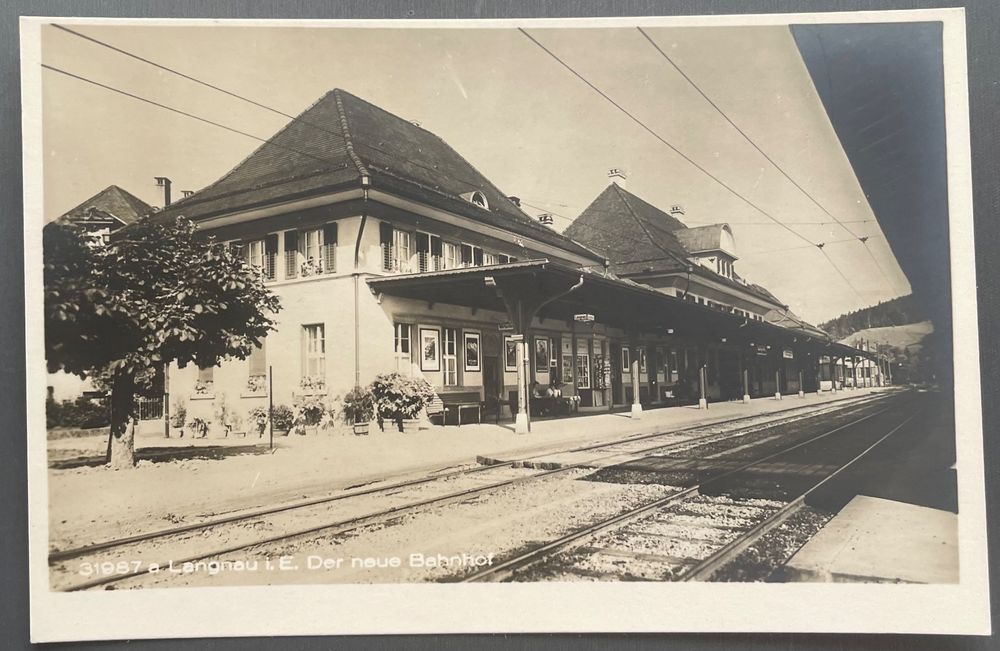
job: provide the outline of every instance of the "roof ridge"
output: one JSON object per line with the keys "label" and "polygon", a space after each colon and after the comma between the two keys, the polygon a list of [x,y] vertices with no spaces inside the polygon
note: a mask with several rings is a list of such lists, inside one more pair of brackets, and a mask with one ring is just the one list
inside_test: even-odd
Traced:
{"label": "roof ridge", "polygon": [[[430,136],[452,152],[480,178],[479,183],[495,192],[513,212],[510,216],[516,219],[521,216],[523,225],[528,226],[535,230],[551,233],[580,247],[602,259],[606,257],[570,237],[540,224],[510,199],[508,195],[497,186],[459,151],[453,147],[442,137],[433,131],[418,125],[376,104],[342,89],[334,89],[338,99],[338,110],[343,111],[343,105],[339,95],[343,94],[363,103],[384,114],[412,128],[418,129]],[[423,184],[392,174],[394,176],[447,197],[461,199],[461,197],[435,188],[430,188]],[[348,140],[348,150],[353,153],[353,144],[351,140],[346,119],[346,113],[343,114],[345,136]],[[476,184],[464,179],[451,178],[454,180],[469,184],[471,189],[477,189]],[[362,142],[361,146],[373,148],[379,151],[378,147]],[[379,166],[371,166],[378,168],[383,174],[388,171]],[[356,164],[364,165],[359,154]]]}
{"label": "roof ridge", "polygon": [[649,232],[643,222],[638,216],[626,197],[626,192],[615,183],[612,183],[622,201],[625,203],[629,213],[643,231],[654,246],[684,265],[689,266],[691,262],[682,258],[673,252],[662,246],[657,242]]}
{"label": "roof ridge", "polygon": [[[227,172],[213,182],[196,191],[187,197],[183,197],[162,210],[181,205],[192,205],[198,203],[198,195],[217,186],[230,177],[246,163],[276,139],[291,128],[293,124],[301,121],[301,117],[313,109],[335,92],[336,88],[326,92],[277,131],[256,147],[237,163]],[[302,123],[317,128],[309,123]],[[326,162],[332,165],[332,161]]]}
{"label": "roof ridge", "polygon": [[[347,92],[335,87],[332,92],[334,96],[338,113],[340,126],[345,143],[345,146],[349,156],[361,175],[366,177],[370,175],[359,155],[355,151],[346,113],[344,109],[341,93]],[[361,98],[351,95],[362,102]]]}

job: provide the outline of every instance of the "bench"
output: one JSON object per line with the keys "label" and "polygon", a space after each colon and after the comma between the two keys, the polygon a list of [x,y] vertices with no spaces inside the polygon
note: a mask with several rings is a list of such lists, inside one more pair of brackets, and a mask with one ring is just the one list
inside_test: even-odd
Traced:
{"label": "bench", "polygon": [[482,418],[483,402],[478,391],[470,391],[468,392],[461,392],[445,393],[440,395],[440,399],[443,404],[443,424],[448,424],[448,414],[452,413],[456,414],[455,424],[459,426],[462,424],[462,412],[465,410],[475,410],[477,414],[477,423],[482,423]]}
{"label": "bench", "polygon": [[[557,397],[543,396],[532,396],[529,401],[532,417],[551,416],[563,416],[578,412],[580,399],[578,396],[561,396]],[[509,401],[512,417],[518,411],[518,399],[516,390],[509,393]]]}

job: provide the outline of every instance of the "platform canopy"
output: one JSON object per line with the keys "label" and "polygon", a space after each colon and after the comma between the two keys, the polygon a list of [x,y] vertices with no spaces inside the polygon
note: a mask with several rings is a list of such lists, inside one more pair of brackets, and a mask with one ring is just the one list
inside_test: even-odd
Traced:
{"label": "platform canopy", "polygon": [[569,321],[581,314],[593,315],[595,322],[622,329],[627,333],[660,336],[687,336],[717,342],[795,347],[821,355],[873,358],[873,354],[838,343],[814,329],[781,327],[684,300],[655,289],[596,270],[576,268],[542,259],[497,265],[371,278],[367,281],[373,293],[421,301],[497,311],[508,314],[515,331],[525,331],[532,317]]}

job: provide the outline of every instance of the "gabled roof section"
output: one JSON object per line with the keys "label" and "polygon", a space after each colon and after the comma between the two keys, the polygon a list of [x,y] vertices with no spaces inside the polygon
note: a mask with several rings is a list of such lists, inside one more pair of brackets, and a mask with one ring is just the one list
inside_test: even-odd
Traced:
{"label": "gabled roof section", "polygon": [[786,308],[785,310],[769,310],[764,316],[764,320],[769,323],[792,330],[798,331],[805,335],[823,340],[832,340],[829,334],[823,330],[805,321]]}
{"label": "gabled roof section", "polygon": [[111,185],[83,202],[58,218],[58,220],[79,223],[112,218],[124,225],[130,224],[153,211],[152,207],[137,197],[116,185]]}
{"label": "gabled roof section", "polygon": [[676,236],[684,248],[691,254],[695,254],[722,251],[735,256],[732,231],[727,224],[720,223],[682,229],[675,231]]}
{"label": "gabled roof section", "polygon": [[[346,187],[357,187],[366,176],[372,189],[393,193],[546,243],[599,262],[604,260],[586,247],[532,219],[455,150],[435,134],[340,89],[331,90],[215,183],[173,204],[163,212],[166,216],[181,214],[195,220],[292,199],[303,198]],[[477,191],[487,197],[488,209],[473,204],[462,196]]]}
{"label": "gabled roof section", "polygon": [[676,237],[676,232],[687,227],[679,220],[612,183],[577,217],[564,233],[608,258],[613,272],[620,274],[682,270],[687,267],[687,252]]}

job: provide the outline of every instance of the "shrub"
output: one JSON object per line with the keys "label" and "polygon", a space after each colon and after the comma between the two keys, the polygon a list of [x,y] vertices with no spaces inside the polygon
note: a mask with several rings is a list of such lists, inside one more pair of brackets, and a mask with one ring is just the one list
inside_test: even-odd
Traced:
{"label": "shrub", "polygon": [[268,424],[268,409],[262,406],[258,406],[250,410],[248,414],[248,419],[253,425],[258,434],[262,435]]}
{"label": "shrub", "polygon": [[344,396],[343,401],[342,414],[344,422],[349,425],[371,421],[374,417],[374,402],[372,391],[368,388],[356,387]]}
{"label": "shrub", "polygon": [[209,427],[209,422],[204,419],[199,417],[195,417],[190,422],[190,428],[193,434],[197,434],[202,438],[206,437]]}
{"label": "shrub", "polygon": [[96,402],[82,397],[74,401],[57,402],[53,400],[47,400],[46,407],[46,419],[48,428],[65,427],[88,429],[108,426],[110,422],[110,411],[105,401]]}
{"label": "shrub", "polygon": [[171,426],[178,429],[183,428],[186,422],[187,411],[184,403],[180,402],[176,403],[171,411]]}
{"label": "shrub", "polygon": [[302,398],[296,405],[296,410],[294,418],[294,424],[299,429],[309,426],[310,427],[319,425],[327,411],[327,408],[319,397],[311,396],[307,396]]}
{"label": "shrub", "polygon": [[286,431],[291,429],[295,415],[291,408],[286,405],[278,405],[273,407],[272,418],[273,427],[277,430],[282,430]]}
{"label": "shrub", "polygon": [[404,419],[415,418],[431,401],[434,395],[432,387],[422,378],[405,377],[396,372],[377,376],[371,385],[370,390],[373,396],[376,407],[376,414],[380,420],[385,419],[396,421]]}

